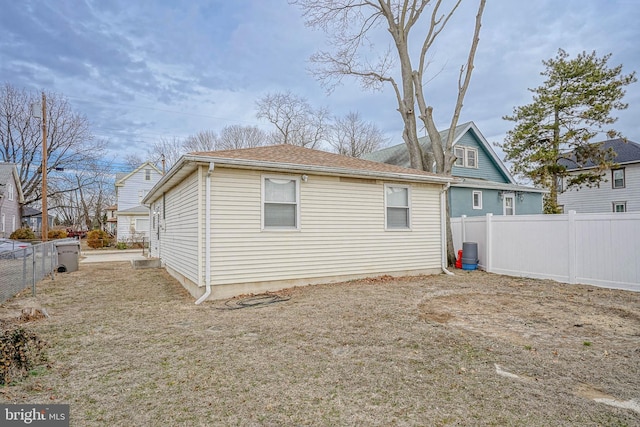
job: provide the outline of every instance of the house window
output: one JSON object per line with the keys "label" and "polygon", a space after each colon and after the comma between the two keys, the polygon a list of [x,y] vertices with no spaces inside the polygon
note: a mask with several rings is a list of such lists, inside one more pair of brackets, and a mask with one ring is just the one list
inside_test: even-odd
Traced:
{"label": "house window", "polygon": [[564,191],[563,186],[563,177],[559,176],[557,177],[556,178],[556,188],[558,193],[562,193]]}
{"label": "house window", "polygon": [[145,196],[148,194],[149,190],[139,190],[138,193],[139,203],[141,203]]}
{"label": "house window", "polygon": [[273,177],[263,177],[262,183],[263,229],[299,229],[299,179],[293,179],[289,177]]}
{"label": "house window", "polygon": [[505,194],[503,197],[503,215],[515,215],[515,198],[513,194]]}
{"label": "house window", "polygon": [[455,166],[464,167],[465,153],[464,147],[454,147],[454,154],[456,158],[455,165]]}
{"label": "house window", "polygon": [[5,227],[5,214],[3,213],[1,217],[1,230],[4,234],[5,230],[6,232]]}
{"label": "house window", "polygon": [[151,179],[151,170],[149,169],[145,169],[145,179],[146,181],[150,181]]}
{"label": "house window", "polygon": [[473,209],[482,209],[482,191],[473,191],[472,194]]}
{"label": "house window", "polygon": [[626,206],[626,202],[613,202],[613,212],[625,212],[627,211]]}
{"label": "house window", "polygon": [[477,158],[478,154],[477,149],[473,148],[466,148],[465,153],[466,154],[465,165],[468,168],[477,168]]}
{"label": "house window", "polygon": [[468,147],[462,146],[455,146],[454,149],[454,154],[456,158],[455,166],[470,168],[478,168],[478,152],[477,148]]}
{"label": "house window", "polygon": [[136,219],[135,222],[135,231],[138,232],[145,232],[149,230],[149,221],[148,217],[143,219]]}
{"label": "house window", "polygon": [[614,189],[625,188],[625,170],[623,169],[614,169],[616,170],[612,170],[612,188]]}
{"label": "house window", "polygon": [[12,215],[12,223],[11,232],[15,231],[16,229],[16,219],[15,215]]}
{"label": "house window", "polygon": [[13,201],[14,199],[14,188],[12,184],[10,183],[9,182],[7,192],[7,196],[9,201]]}
{"label": "house window", "polygon": [[385,197],[386,219],[386,229],[410,229],[410,188],[406,186],[385,185]]}

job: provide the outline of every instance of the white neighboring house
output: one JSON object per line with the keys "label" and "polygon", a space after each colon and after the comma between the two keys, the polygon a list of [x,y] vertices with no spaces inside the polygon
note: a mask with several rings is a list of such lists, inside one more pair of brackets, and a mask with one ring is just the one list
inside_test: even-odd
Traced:
{"label": "white neighboring house", "polygon": [[[610,147],[617,155],[614,160],[617,166],[605,172],[604,178],[598,187],[589,188],[583,187],[578,190],[570,189],[558,194],[558,204],[563,207],[564,212],[574,211],[581,213],[640,212],[640,144],[620,139],[603,141],[602,149],[607,151]],[[562,161],[570,173],[578,174],[581,170],[586,170],[594,166],[589,163],[580,169],[572,160],[566,159]],[[564,191],[565,179],[562,183]]]}
{"label": "white neighboring house", "polygon": [[142,201],[154,185],[159,181],[162,176],[161,172],[156,166],[148,161],[129,173],[117,174],[115,184],[118,209],[116,214],[117,220],[117,240],[120,242],[126,242],[148,240],[150,227],[149,218],[149,208],[143,205]]}

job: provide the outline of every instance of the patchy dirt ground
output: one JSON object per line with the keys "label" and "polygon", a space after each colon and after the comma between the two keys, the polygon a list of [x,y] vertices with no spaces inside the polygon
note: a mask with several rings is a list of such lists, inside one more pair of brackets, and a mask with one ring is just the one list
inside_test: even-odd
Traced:
{"label": "patchy dirt ground", "polygon": [[280,294],[286,301],[232,310],[238,303],[221,301],[195,306],[191,297],[162,270],[133,270],[128,263],[82,265],[81,270],[39,283],[37,300],[16,298],[0,306],[0,317],[13,317],[23,305],[41,304],[51,317],[24,324],[48,342],[48,366],[35,370],[29,378],[0,390],[0,401],[18,403],[70,403],[72,425],[238,425],[245,426],[315,425],[410,426],[487,425],[640,426],[640,293],[459,271],[455,277],[440,275],[397,279],[383,278],[293,289]]}

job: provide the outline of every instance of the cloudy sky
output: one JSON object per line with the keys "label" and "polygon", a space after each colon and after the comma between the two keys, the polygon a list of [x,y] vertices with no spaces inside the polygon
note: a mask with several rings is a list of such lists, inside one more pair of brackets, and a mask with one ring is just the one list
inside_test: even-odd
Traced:
{"label": "cloudy sky", "polygon": [[[402,124],[392,91],[364,92],[357,81],[348,79],[329,95],[309,72],[309,56],[326,45],[324,33],[305,27],[300,11],[285,0],[55,0],[0,0],[0,82],[36,91],[55,91],[67,97],[75,110],[88,116],[95,135],[108,141],[110,156],[120,162],[127,153],[145,157],[146,148],[163,136],[183,138],[202,130],[218,131],[229,124],[256,125],[269,131],[271,126],[255,117],[255,101],[269,92],[290,91],[307,99],[315,107],[327,106],[335,116],[357,110],[365,120],[375,122],[388,136],[390,144],[401,143]],[[542,61],[554,57],[561,47],[573,56],[583,51],[612,54],[609,65],[623,64],[623,72],[640,71],[640,6],[636,0],[488,0],[473,76],[460,123],[473,120],[490,142],[501,142],[513,123],[501,119],[515,107],[532,101],[528,89],[542,84]],[[442,35],[442,39],[430,56],[430,78],[426,91],[440,129],[448,127],[453,106],[458,72],[469,46],[477,0],[464,0],[461,10]],[[640,82],[627,87],[628,110],[616,113],[619,118],[616,128],[629,138],[640,143]],[[385,49],[390,40],[383,27],[373,40]]]}

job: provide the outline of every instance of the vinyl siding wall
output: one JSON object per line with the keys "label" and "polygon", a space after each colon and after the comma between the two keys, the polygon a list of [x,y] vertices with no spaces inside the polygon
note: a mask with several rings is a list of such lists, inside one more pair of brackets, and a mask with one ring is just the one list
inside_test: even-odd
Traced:
{"label": "vinyl siding wall", "polygon": [[[504,215],[503,202],[500,198],[500,191],[492,189],[484,189],[457,187],[451,187],[449,191],[450,201],[451,217],[472,216],[484,216],[488,213],[495,215]],[[543,202],[541,193],[524,193],[521,201],[519,197],[515,197],[515,215],[521,215],[539,214],[543,213]],[[481,191],[482,195],[482,209],[473,209],[473,191]]]}
{"label": "vinyl siding wall", "polygon": [[[0,237],[4,237],[8,238],[12,232],[21,227],[20,205],[19,200],[18,187],[20,184],[15,181],[13,174],[12,173],[9,184],[13,186],[13,200],[9,200],[7,187],[5,187],[5,194],[0,199]],[[3,224],[4,226],[4,232],[3,229]]]}
{"label": "vinyl siding wall", "polygon": [[155,201],[156,206],[159,210],[159,217],[164,226],[160,228],[160,240],[159,245],[153,241],[151,246],[156,246],[163,263],[196,284],[200,282],[199,271],[198,235],[199,223],[198,200],[200,196],[198,173],[194,172],[174,188],[167,192],[164,197],[165,209],[162,208],[162,197]]}
{"label": "vinyl siding wall", "polygon": [[309,175],[308,182],[300,182],[300,231],[261,231],[261,171],[252,171],[217,168],[213,174],[212,195],[212,285],[218,285],[336,277],[343,276],[417,271],[439,268],[441,256],[440,227],[440,185],[411,185],[412,231],[385,231],[384,182]]}
{"label": "vinyl siding wall", "polygon": [[613,202],[626,202],[626,206],[627,212],[636,212],[640,211],[640,164],[623,165],[625,172],[625,188],[617,189],[612,189],[612,176],[610,170],[606,172],[606,181],[600,182],[600,187],[588,188],[572,189],[558,195],[558,203],[564,206],[564,212],[575,211],[579,213],[613,213]]}
{"label": "vinyl siding wall", "polygon": [[495,182],[505,183],[509,183],[509,180],[503,174],[496,165],[492,157],[478,141],[471,131],[469,131],[461,137],[454,147],[469,147],[476,148],[478,152],[478,168],[468,168],[456,166],[452,166],[452,175],[458,177],[477,178]]}
{"label": "vinyl siding wall", "polygon": [[143,191],[145,196],[154,185],[160,180],[161,175],[153,169],[149,168],[151,171],[151,180],[145,180],[145,167],[132,175],[124,181],[123,185],[118,187],[118,193],[117,202],[119,211],[123,211],[141,205],[140,191]]}

